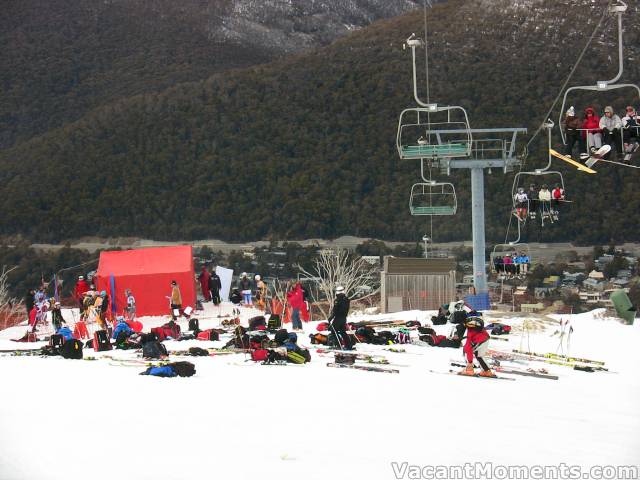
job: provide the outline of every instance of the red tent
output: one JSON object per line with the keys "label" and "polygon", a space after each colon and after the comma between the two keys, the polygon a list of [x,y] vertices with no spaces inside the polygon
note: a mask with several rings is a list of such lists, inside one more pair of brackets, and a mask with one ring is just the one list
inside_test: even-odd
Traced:
{"label": "red tent", "polygon": [[[176,280],[180,288],[184,308],[188,306],[195,307],[196,297],[194,265],[191,246],[176,246],[170,247],[148,248],[124,251],[109,251],[101,253],[96,278],[96,285],[98,290],[106,290],[115,301],[117,314],[121,314],[126,306],[125,289],[130,289],[136,300],[137,316],[169,314],[169,301],[166,297],[171,295],[171,281]],[[115,288],[115,295],[111,289]],[[112,276],[114,280],[112,286]]]}

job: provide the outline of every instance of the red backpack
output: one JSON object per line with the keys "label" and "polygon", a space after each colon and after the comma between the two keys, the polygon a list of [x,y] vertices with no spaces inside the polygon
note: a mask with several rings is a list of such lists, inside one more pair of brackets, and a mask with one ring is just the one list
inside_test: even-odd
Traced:
{"label": "red backpack", "polygon": [[256,349],[251,352],[251,358],[252,360],[257,362],[266,361],[269,357],[269,351],[266,349]]}

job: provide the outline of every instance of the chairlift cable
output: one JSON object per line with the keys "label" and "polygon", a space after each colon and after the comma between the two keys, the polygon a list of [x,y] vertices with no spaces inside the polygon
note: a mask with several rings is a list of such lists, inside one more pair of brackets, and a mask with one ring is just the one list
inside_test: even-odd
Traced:
{"label": "chairlift cable", "polygon": [[599,21],[581,52],[578,58],[564,82],[559,92],[548,111],[543,117],[545,119],[536,131],[524,148],[525,155],[524,155],[523,160],[520,166],[521,170],[526,160],[526,156],[529,146],[543,129],[547,118],[551,115],[569,82],[580,64],[592,42],[609,13],[609,9],[613,1],[614,0],[609,0],[607,6],[603,11],[603,13]]}
{"label": "chairlift cable", "polygon": [[[607,6],[603,11],[603,13],[600,19],[569,73],[564,82],[560,90],[548,111],[543,118],[545,119],[541,124],[523,149],[522,158],[518,169],[519,173],[522,172],[528,156],[529,147],[539,134],[545,127],[547,120],[555,108],[569,82],[583,59],[587,51],[608,15],[609,9],[614,0],[609,0]],[[512,212],[509,216],[509,221],[505,237],[505,243],[508,243],[508,239],[513,218]]]}
{"label": "chairlift cable", "polygon": [[[426,90],[426,95],[427,103],[430,103],[430,95],[429,72],[428,45],[428,36],[427,13],[427,0],[423,0],[424,8],[424,31],[425,53],[425,68]],[[430,1],[428,6],[431,6]]]}

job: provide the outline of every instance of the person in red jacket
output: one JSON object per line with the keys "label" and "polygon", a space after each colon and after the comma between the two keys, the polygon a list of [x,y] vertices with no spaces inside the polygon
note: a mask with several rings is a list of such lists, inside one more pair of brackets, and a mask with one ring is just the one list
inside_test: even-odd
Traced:
{"label": "person in red jacket", "polygon": [[600,117],[596,115],[593,107],[587,107],[585,110],[585,118],[582,125],[582,137],[586,140],[587,152],[590,152],[591,147],[598,149],[602,146],[602,136],[600,126]]}
{"label": "person in red jacket", "polygon": [[202,265],[202,270],[198,277],[203,295],[205,301],[211,301],[211,292],[209,288],[209,280],[211,276],[206,267],[206,266]]}
{"label": "person in red jacket", "polygon": [[84,296],[87,291],[89,291],[89,286],[85,280],[84,281],[84,276],[80,275],[78,278],[74,291],[74,296],[79,303],[79,307],[81,312],[83,311],[83,306]]}
{"label": "person in red jacket", "polygon": [[304,301],[302,288],[300,283],[298,281],[288,293],[287,291],[287,300],[291,308],[292,314],[292,326],[294,331],[302,331],[302,323],[300,318],[300,314],[301,310],[304,306]]}
{"label": "person in red jacket", "polygon": [[486,355],[490,336],[484,328],[484,322],[480,317],[474,316],[466,318],[465,325],[467,331],[466,338],[466,342],[463,348],[467,363],[466,368],[458,373],[461,375],[475,375],[473,363],[475,356],[483,371],[478,375],[486,377],[494,377],[495,375],[488,366],[483,357]]}

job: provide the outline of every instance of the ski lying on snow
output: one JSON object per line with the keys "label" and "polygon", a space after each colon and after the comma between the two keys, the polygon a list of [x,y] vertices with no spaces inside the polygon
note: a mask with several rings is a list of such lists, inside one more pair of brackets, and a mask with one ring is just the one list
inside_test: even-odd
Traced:
{"label": "ski lying on snow", "polygon": [[517,379],[513,378],[500,376],[490,377],[483,377],[478,374],[470,375],[462,375],[457,371],[451,369],[448,371],[443,371],[427,370],[428,372],[437,374],[450,375],[454,375],[458,377],[472,377],[486,379],[501,380],[514,381]]}
{"label": "ski lying on snow", "polygon": [[589,363],[597,365],[604,366],[606,362],[602,361],[592,360],[584,358],[574,357],[551,353],[542,354],[534,352],[528,352],[515,349],[511,351],[515,353],[526,355],[539,357],[543,358],[560,359],[564,361],[570,362],[574,362]]}
{"label": "ski lying on snow", "polygon": [[[534,377],[553,380],[557,380],[560,378],[556,375],[554,375],[540,371],[536,371],[532,369],[526,370],[515,369],[498,366],[492,366],[492,370],[500,373]],[[451,366],[460,367],[464,367],[467,365],[459,363],[453,362],[452,361]]]}
{"label": "ski lying on snow", "polygon": [[389,369],[378,367],[366,365],[354,364],[346,364],[334,363],[332,362],[327,364],[328,367],[341,368],[347,368],[361,370],[376,372],[391,373],[400,373],[400,371],[396,369]]}

